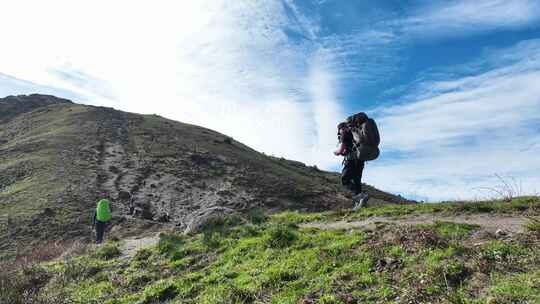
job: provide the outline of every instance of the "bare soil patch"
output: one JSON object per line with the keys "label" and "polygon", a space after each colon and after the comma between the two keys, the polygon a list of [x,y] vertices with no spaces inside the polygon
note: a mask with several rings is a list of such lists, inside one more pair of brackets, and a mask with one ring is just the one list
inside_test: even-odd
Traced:
{"label": "bare soil patch", "polygon": [[120,249],[122,253],[121,258],[127,259],[133,257],[137,251],[155,246],[156,246],[159,240],[158,234],[151,236],[136,238],[127,239],[121,244]]}
{"label": "bare soil patch", "polygon": [[506,232],[513,233],[523,232],[523,225],[528,222],[528,217],[517,215],[478,214],[450,216],[443,216],[428,214],[411,216],[395,218],[387,217],[371,217],[363,220],[307,223],[301,225],[302,227],[311,228],[316,228],[326,230],[355,229],[365,228],[366,229],[371,229],[375,228],[377,224],[386,223],[390,224],[407,225],[432,224],[439,221],[468,224],[475,224],[480,226],[482,230],[494,233],[499,229]]}

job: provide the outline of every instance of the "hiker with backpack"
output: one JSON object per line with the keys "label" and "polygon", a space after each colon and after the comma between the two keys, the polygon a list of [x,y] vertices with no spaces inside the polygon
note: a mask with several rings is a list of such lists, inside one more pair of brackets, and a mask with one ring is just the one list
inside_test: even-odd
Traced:
{"label": "hiker with backpack", "polygon": [[338,123],[338,139],[340,143],[340,147],[333,154],[344,156],[342,175],[342,184],[351,191],[353,196],[354,210],[367,206],[367,202],[369,199],[367,192],[362,192],[362,185],[361,181],[365,164],[365,162],[376,159],[379,154],[378,146],[380,142],[379,132],[374,120],[370,118],[364,113],[359,113],[352,116],[348,117],[346,122]]}
{"label": "hiker with backpack", "polygon": [[106,199],[100,199],[97,204],[96,209],[94,213],[93,224],[96,230],[96,244],[102,243],[105,229],[112,217],[112,210],[110,202]]}

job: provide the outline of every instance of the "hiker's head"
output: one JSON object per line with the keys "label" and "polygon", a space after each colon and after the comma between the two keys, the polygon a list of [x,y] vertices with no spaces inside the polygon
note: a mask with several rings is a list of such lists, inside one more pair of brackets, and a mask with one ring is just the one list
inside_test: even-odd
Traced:
{"label": "hiker's head", "polygon": [[341,122],[343,123],[339,123],[337,127],[338,133],[338,135],[340,135],[347,130],[348,130],[348,124],[345,122]]}

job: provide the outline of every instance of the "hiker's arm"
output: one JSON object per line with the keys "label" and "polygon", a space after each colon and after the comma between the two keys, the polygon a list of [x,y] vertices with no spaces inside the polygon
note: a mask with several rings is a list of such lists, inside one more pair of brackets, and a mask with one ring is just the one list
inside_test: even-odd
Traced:
{"label": "hiker's arm", "polygon": [[345,145],[347,133],[344,129],[340,129],[339,131],[340,145],[339,149],[335,151],[334,152],[335,155],[344,155],[346,150],[346,143]]}
{"label": "hiker's arm", "polygon": [[334,154],[337,155],[343,155],[345,153],[346,147],[345,143],[343,142],[342,142],[338,150],[334,151]]}

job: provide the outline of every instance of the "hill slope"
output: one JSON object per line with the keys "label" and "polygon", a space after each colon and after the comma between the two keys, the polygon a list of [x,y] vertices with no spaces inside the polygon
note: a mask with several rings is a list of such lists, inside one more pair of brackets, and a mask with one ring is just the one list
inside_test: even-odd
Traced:
{"label": "hill slope", "polygon": [[[115,216],[113,229],[121,235],[157,230],[169,225],[185,230],[197,224],[196,219],[259,209],[274,211],[287,209],[306,210],[324,210],[351,206],[342,188],[337,174],[326,172],[295,162],[266,156],[222,134],[196,126],[168,120],[158,116],[127,113],[108,108],[79,105],[64,99],[43,95],[0,98],[0,222],[5,228],[0,236],[0,254],[12,254],[17,250],[16,246],[28,247],[50,240],[71,240],[90,235],[92,211],[97,198],[108,197],[114,201]],[[368,187],[375,204],[403,203],[401,198]],[[134,208],[138,217],[127,216]]]}

